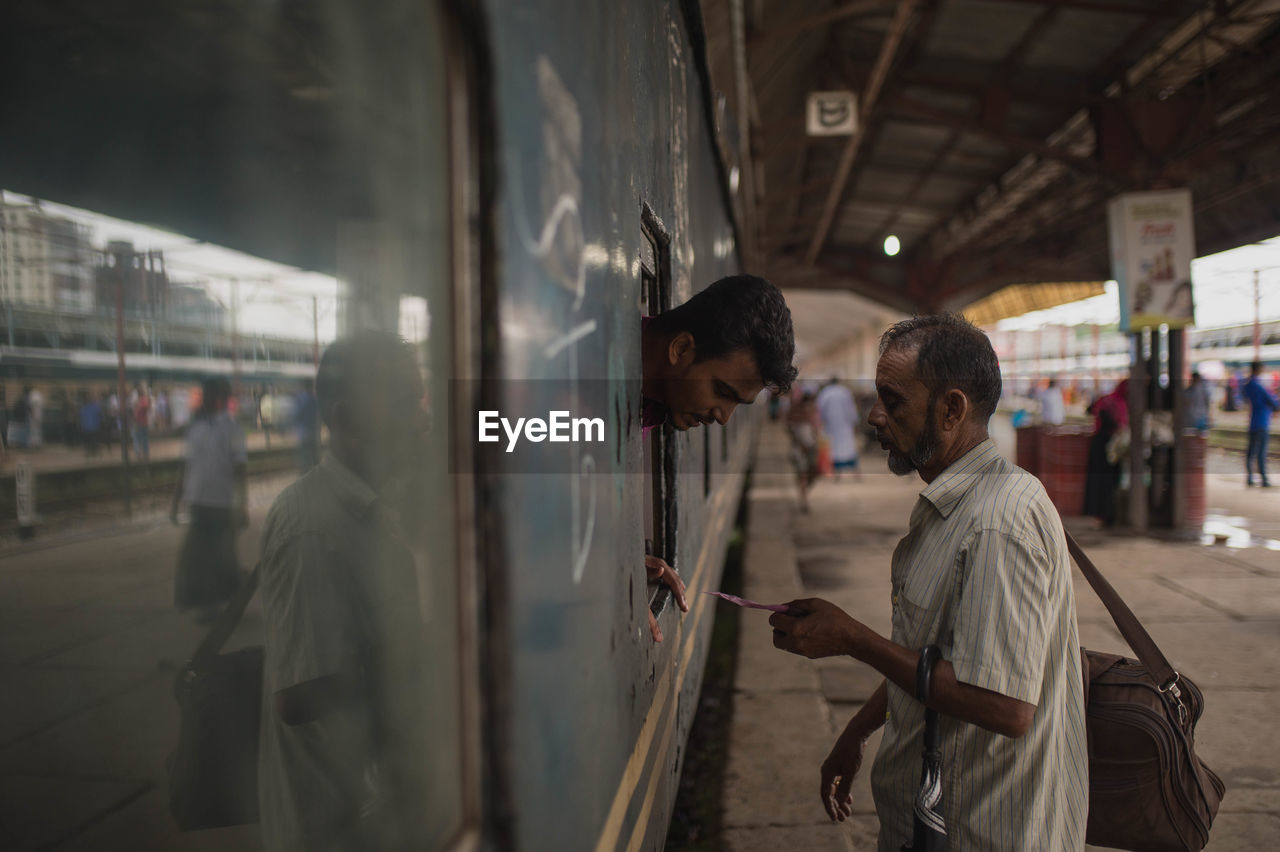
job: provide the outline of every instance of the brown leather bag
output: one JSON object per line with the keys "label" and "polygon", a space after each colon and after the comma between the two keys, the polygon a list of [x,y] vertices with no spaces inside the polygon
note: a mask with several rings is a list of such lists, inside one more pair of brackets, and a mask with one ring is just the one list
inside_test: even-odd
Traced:
{"label": "brown leather bag", "polygon": [[1090,790],[1087,842],[1093,845],[1142,852],[1184,852],[1204,849],[1225,788],[1222,780],[1194,754],[1194,728],[1203,710],[1203,694],[1193,682],[1173,669],[1140,622],[1068,533],[1069,550],[1138,660],[1081,649],[1084,679]]}

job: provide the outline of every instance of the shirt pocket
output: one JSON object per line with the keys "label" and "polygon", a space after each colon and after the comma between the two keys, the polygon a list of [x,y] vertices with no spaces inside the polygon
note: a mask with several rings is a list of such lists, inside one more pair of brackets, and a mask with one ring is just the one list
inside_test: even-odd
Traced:
{"label": "shirt pocket", "polygon": [[903,588],[895,593],[893,604],[893,620],[895,641],[910,649],[917,650],[933,643],[938,631],[938,606],[930,606],[928,602],[914,602]]}
{"label": "shirt pocket", "polygon": [[901,637],[898,641],[905,646],[914,650],[919,650],[931,644],[939,644],[945,653],[949,651],[951,643],[950,628],[946,621],[951,608],[949,604],[952,587],[952,572],[948,570],[940,573],[910,572],[895,594],[894,611],[895,633]]}

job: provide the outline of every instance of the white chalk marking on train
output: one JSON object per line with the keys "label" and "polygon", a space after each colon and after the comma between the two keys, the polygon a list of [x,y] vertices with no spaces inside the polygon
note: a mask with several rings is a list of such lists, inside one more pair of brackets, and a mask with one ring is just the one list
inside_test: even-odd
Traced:
{"label": "white chalk marking on train", "polygon": [[583,323],[564,335],[548,344],[544,349],[544,357],[549,359],[553,358],[568,347],[596,331],[597,327],[597,322],[593,319]]}
{"label": "white chalk marking on train", "polygon": [[[573,569],[573,582],[579,585],[584,575],[593,540],[596,515],[596,480],[594,475],[596,464],[593,456],[589,453],[583,455],[579,476],[580,480],[585,478],[588,483],[589,495],[587,499],[589,510],[587,518],[586,528],[582,535],[582,539],[577,543]],[[601,432],[601,441],[604,441],[603,432]]]}

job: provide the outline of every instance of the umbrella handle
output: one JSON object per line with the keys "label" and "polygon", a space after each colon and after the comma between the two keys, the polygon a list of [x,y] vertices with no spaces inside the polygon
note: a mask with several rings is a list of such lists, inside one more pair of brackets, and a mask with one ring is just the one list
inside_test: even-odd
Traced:
{"label": "umbrella handle", "polygon": [[931,645],[922,649],[917,666],[916,677],[916,698],[923,703],[927,704],[931,695],[932,678],[933,670],[938,662],[942,660],[942,650],[936,645]]}
{"label": "umbrella handle", "polygon": [[[912,843],[902,848],[904,852],[946,852],[948,845],[945,823],[941,814],[941,776],[940,729],[938,712],[925,707],[924,749],[921,785],[913,811],[913,834]],[[921,650],[916,673],[916,698],[926,705],[931,695],[933,669],[942,658],[942,651],[937,645],[930,645]]]}
{"label": "umbrella handle", "polygon": [[[932,676],[935,667],[942,659],[942,650],[936,645],[931,645],[922,649],[917,666],[916,679],[916,698],[926,705],[931,696]],[[941,741],[940,728],[937,712],[926,707],[925,712],[925,723],[924,742],[926,753],[939,751]]]}

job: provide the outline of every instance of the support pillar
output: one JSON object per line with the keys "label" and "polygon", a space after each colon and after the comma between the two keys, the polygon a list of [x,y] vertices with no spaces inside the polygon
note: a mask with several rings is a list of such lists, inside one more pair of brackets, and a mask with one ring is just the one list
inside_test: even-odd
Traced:
{"label": "support pillar", "polygon": [[1150,393],[1150,377],[1147,358],[1144,345],[1146,332],[1138,331],[1130,335],[1131,362],[1128,398],[1130,434],[1131,438],[1128,464],[1130,473],[1129,496],[1129,524],[1136,531],[1143,532],[1149,528],[1149,491],[1146,478],[1146,452],[1144,426]]}
{"label": "support pillar", "polygon": [[1172,396],[1173,435],[1174,439],[1171,466],[1171,493],[1172,509],[1171,526],[1175,533],[1187,533],[1188,507],[1188,481],[1186,423],[1187,404],[1185,391],[1186,337],[1184,329],[1170,329],[1168,336],[1169,378]]}

